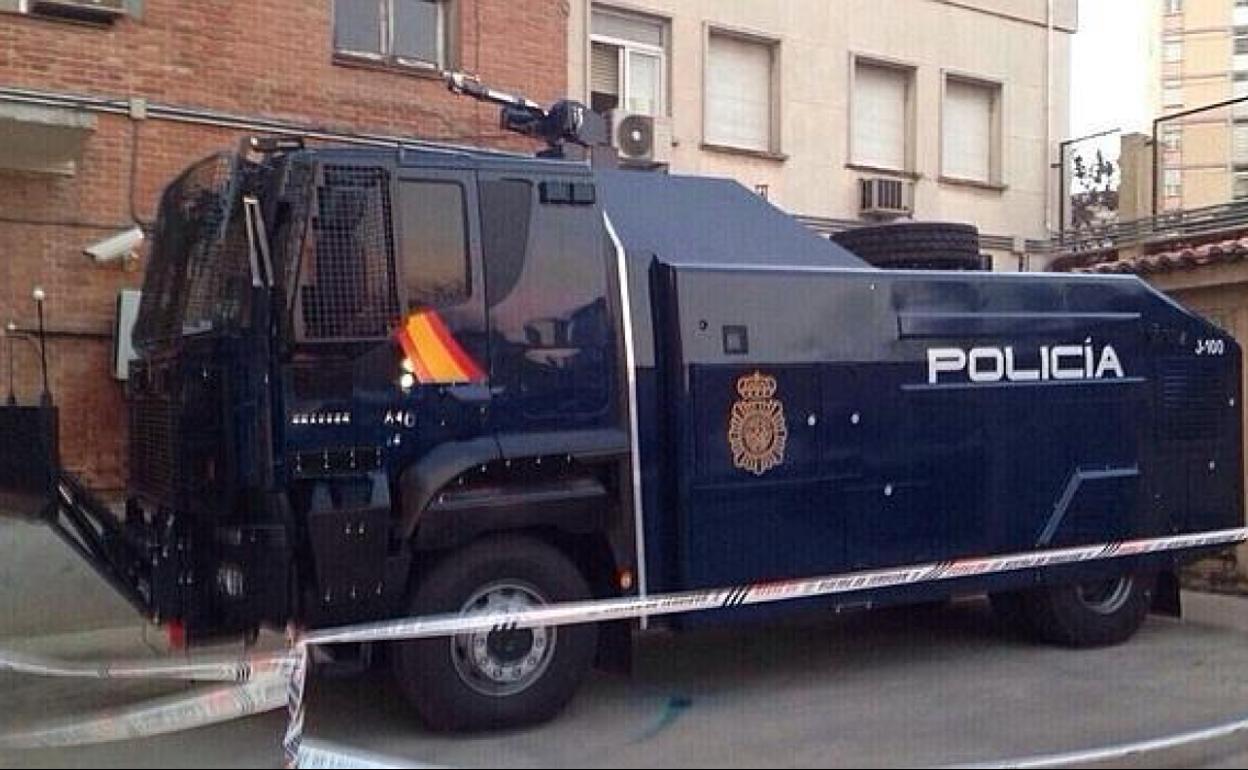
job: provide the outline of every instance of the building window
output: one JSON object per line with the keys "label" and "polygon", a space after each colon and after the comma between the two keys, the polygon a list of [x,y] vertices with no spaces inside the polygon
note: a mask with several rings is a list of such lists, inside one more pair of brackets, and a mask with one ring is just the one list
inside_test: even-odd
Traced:
{"label": "building window", "polygon": [[467,225],[464,190],[459,184],[448,182],[421,182],[401,183],[400,234],[402,246],[402,269],[408,309],[441,308],[463,303],[470,295]]}
{"label": "building window", "polygon": [[1174,14],[1181,13],[1183,4],[1181,0],[1162,0],[1164,13],[1169,14]]}
{"label": "building window", "polygon": [[591,20],[590,107],[602,114],[619,107],[629,112],[655,116],[666,114],[667,24],[664,20],[645,16],[595,8]]}
{"label": "building window", "polygon": [[1248,119],[1248,73],[1235,73],[1232,83],[1232,98],[1245,100],[1237,103],[1232,106],[1232,115],[1234,119],[1239,120]]}
{"label": "building window", "polygon": [[1236,27],[1234,31],[1234,55],[1241,55],[1248,54],[1248,28],[1240,27]]}
{"label": "building window", "polygon": [[0,0],[0,13],[19,13],[51,19],[102,24],[110,24],[123,17],[141,18],[144,0],[126,0],[122,2],[97,0],[80,0],[76,2],[48,2],[36,4],[31,0]]}
{"label": "building window", "polygon": [[914,69],[875,62],[864,59],[855,59],[853,72],[851,146],[851,161],[856,164],[894,170],[909,170],[912,166],[912,102]]}
{"label": "building window", "polygon": [[999,84],[948,76],[945,83],[942,135],[942,174],[949,178],[988,183],[1001,183],[1001,88]]}
{"label": "building window", "polygon": [[1167,41],[1163,43],[1163,58],[1166,63],[1174,63],[1181,62],[1183,49],[1181,41]]}
{"label": "building window", "polygon": [[1182,173],[1180,169],[1166,169],[1164,173],[1164,196],[1167,198],[1178,198],[1182,192]]}
{"label": "building window", "polygon": [[1244,165],[1248,166],[1248,123],[1240,122],[1235,122],[1232,128],[1232,163],[1239,165]]}
{"label": "building window", "polygon": [[775,78],[776,42],[713,30],[709,34],[705,77],[704,138],[710,144],[762,152],[777,152],[773,82]]}
{"label": "building window", "polygon": [[1232,66],[1234,70],[1239,71],[1248,70],[1248,27],[1242,26],[1235,26],[1233,34],[1233,55]]}
{"label": "building window", "polygon": [[1181,149],[1182,137],[1182,127],[1171,123],[1162,125],[1160,132],[1160,141],[1164,149],[1168,151],[1178,151]]}
{"label": "building window", "polygon": [[1235,200],[1241,200],[1248,199],[1248,168],[1244,167],[1238,167],[1234,170],[1232,195]]}
{"label": "building window", "polygon": [[1163,84],[1162,93],[1162,103],[1163,107],[1168,108],[1181,107],[1183,104],[1183,93],[1181,83],[1171,81]]}
{"label": "building window", "polygon": [[431,69],[447,68],[449,0],[334,0],[334,49],[340,53]]}

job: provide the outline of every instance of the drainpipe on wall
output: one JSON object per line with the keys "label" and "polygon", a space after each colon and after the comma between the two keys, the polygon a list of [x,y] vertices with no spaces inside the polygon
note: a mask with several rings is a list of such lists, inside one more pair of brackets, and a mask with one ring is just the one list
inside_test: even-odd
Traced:
{"label": "drainpipe on wall", "polygon": [[[1054,235],[1053,216],[1054,199],[1053,194],[1053,166],[1051,158],[1053,135],[1053,66],[1054,4],[1055,0],[1047,0],[1046,11],[1045,116],[1045,157],[1046,161],[1045,178],[1045,224],[1046,236],[1050,238]],[[1059,158],[1057,162],[1062,163],[1063,159]]]}

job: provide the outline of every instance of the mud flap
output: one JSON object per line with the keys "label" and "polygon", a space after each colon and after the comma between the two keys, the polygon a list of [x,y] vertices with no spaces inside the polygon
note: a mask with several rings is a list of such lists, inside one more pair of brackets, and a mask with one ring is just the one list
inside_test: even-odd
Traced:
{"label": "mud flap", "polygon": [[1176,573],[1167,571],[1158,574],[1154,590],[1154,594],[1150,613],[1176,618],[1181,617],[1180,585]]}

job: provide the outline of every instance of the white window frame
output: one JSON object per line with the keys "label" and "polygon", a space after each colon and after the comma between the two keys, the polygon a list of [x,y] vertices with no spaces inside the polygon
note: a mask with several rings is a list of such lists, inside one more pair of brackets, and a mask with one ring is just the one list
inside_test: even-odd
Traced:
{"label": "white window frame", "polygon": [[[62,17],[52,14],[43,14],[32,11],[31,6],[31,0],[16,0],[14,8],[0,8],[0,13],[31,15],[40,18],[55,20]],[[134,19],[142,18],[143,0],[127,0],[124,4],[124,14],[119,14]],[[105,20],[110,17],[101,17]]]}
{"label": "white window frame", "polygon": [[[361,58],[379,62],[392,62],[408,67],[436,71],[450,68],[450,42],[449,31],[451,27],[452,3],[456,0],[434,0],[439,9],[437,37],[437,61],[430,61],[394,53],[394,35],[396,26],[393,22],[394,12],[394,0],[376,0],[381,10],[379,18],[378,40],[380,51],[361,51],[350,48],[339,48],[336,40],[337,32],[336,27],[331,30],[333,41],[334,53],[355,58]],[[331,25],[337,25],[336,9],[331,8]]]}
{"label": "white window frame", "polygon": [[1162,0],[1163,4],[1163,12],[1168,15],[1178,14],[1183,12],[1183,0]]}
{"label": "white window frame", "polygon": [[[626,110],[632,85],[629,61],[633,52],[659,57],[659,86],[658,103],[654,116],[665,116],[670,115],[668,105],[668,59],[667,46],[671,38],[671,24],[668,18],[595,4],[591,4],[587,23],[590,29],[587,63],[586,92],[587,103],[592,93],[592,49],[594,43],[615,46],[618,50],[617,72],[620,92],[618,109]],[[627,39],[592,33],[593,17],[595,13],[642,20],[660,25],[664,44],[656,46]]]}
{"label": "white window frame", "polygon": [[1163,197],[1168,199],[1171,198],[1181,198],[1183,185],[1182,182],[1182,170],[1177,168],[1166,168],[1163,172]]}
{"label": "white window frame", "polygon": [[1241,180],[1246,188],[1248,187],[1248,168],[1239,167],[1233,169],[1232,173],[1231,190],[1231,198],[1236,201],[1248,199],[1248,189],[1245,190],[1243,195],[1238,194]]}
{"label": "white window frame", "polygon": [[[847,147],[847,166],[896,173],[914,174],[917,165],[916,152],[918,67],[914,63],[866,53],[851,52],[849,71],[849,95]],[[898,169],[873,166],[863,163],[858,159],[853,139],[854,135],[854,119],[857,69],[860,64],[876,67],[892,69],[904,74],[907,80],[905,100],[904,157],[903,167]]]}
{"label": "white window frame", "polygon": [[1159,133],[1159,139],[1162,149],[1169,152],[1180,152],[1182,148],[1182,125],[1171,122],[1162,124]]}
{"label": "white window frame", "polygon": [[[732,152],[784,160],[782,145],[782,113],[781,104],[782,40],[778,37],[755,31],[709,22],[703,24],[702,89],[702,148],[707,150]],[[709,130],[708,87],[710,71],[709,63],[711,43],[714,36],[732,38],[767,47],[770,54],[768,150],[760,150],[750,147],[741,147],[711,140]]]}
{"label": "white window frame", "polygon": [[[1161,100],[1163,109],[1170,109],[1182,107],[1184,103],[1184,98],[1182,85],[1182,81],[1167,81],[1162,83],[1161,96]],[[1177,94],[1177,101],[1169,101],[1167,97],[1167,93]]]}
{"label": "white window frame", "polygon": [[[944,69],[941,77],[939,155],[940,180],[947,183],[964,184],[1003,190],[1006,186],[1006,149],[1004,137],[1006,106],[1006,91],[1004,80],[954,70]],[[947,114],[948,86],[951,81],[988,90],[992,93],[989,159],[989,180],[981,180],[954,175],[946,172],[945,143],[945,133],[948,128]]]}
{"label": "white window frame", "polygon": [[1183,43],[1181,39],[1176,40],[1165,40],[1162,45],[1163,53],[1163,62],[1168,64],[1181,63],[1183,60]]}

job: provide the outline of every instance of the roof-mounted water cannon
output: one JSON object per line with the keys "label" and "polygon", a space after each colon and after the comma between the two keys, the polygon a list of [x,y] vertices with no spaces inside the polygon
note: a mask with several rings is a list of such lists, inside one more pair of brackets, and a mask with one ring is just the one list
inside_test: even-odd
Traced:
{"label": "roof-mounted water cannon", "polygon": [[[500,127],[505,130],[544,140],[548,148],[538,154],[542,157],[583,159],[589,157],[595,165],[607,164],[615,165],[616,151],[610,146],[606,120],[580,102],[561,99],[548,108],[525,97],[494,89],[484,85],[477,77],[461,72],[446,72],[445,78],[449,91],[500,106]],[[580,149],[568,150],[569,143]]]}

